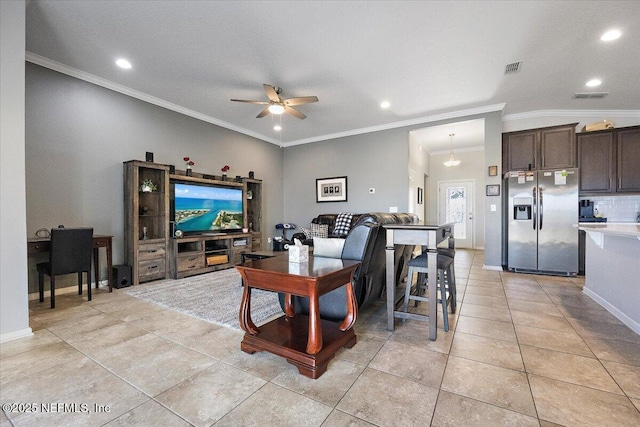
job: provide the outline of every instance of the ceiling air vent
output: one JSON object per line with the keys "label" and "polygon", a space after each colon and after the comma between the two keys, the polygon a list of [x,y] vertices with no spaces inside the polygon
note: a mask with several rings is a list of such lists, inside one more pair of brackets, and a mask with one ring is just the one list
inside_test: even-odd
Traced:
{"label": "ceiling air vent", "polygon": [[575,93],[573,97],[575,99],[601,99],[605,97],[610,93],[608,92],[584,92],[580,93]]}
{"label": "ceiling air vent", "polygon": [[522,61],[518,61],[506,65],[504,74],[513,74],[519,72]]}

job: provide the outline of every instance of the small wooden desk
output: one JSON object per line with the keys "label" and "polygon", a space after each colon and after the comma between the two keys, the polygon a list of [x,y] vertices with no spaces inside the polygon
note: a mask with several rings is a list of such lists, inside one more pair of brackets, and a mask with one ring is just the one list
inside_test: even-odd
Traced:
{"label": "small wooden desk", "polygon": [[[360,265],[359,261],[311,257],[308,263],[289,263],[288,257],[277,256],[270,258],[251,261],[236,267],[242,276],[244,287],[239,316],[240,326],[246,332],[240,348],[250,354],[264,350],[285,358],[290,363],[296,366],[301,374],[313,379],[320,377],[326,370],[329,363],[339,348],[355,346],[356,338],[353,328],[357,315],[357,304],[351,282],[355,269]],[[285,293],[285,315],[258,328],[252,321],[250,311],[251,289],[254,288]],[[347,315],[341,324],[321,320],[319,313],[319,296],[346,285],[347,305]],[[294,316],[293,295],[309,297],[309,316],[299,315]]]}
{"label": "small wooden desk", "polygon": [[[437,291],[438,287],[435,283],[437,279],[437,245],[446,238],[450,238],[450,247],[453,247],[453,233],[454,223],[441,225],[397,224],[391,224],[382,226],[386,229],[386,288],[388,325],[387,329],[393,331],[395,326],[395,317],[412,319],[429,322],[429,338],[434,341],[437,337],[437,314],[438,308]],[[422,246],[423,250],[427,252],[428,266],[428,277],[431,282],[428,291],[429,316],[407,313],[395,310],[396,301],[395,296],[395,284],[394,254],[396,245],[415,245]],[[411,286],[409,277],[407,286]]]}
{"label": "small wooden desk", "polygon": [[[113,277],[112,276],[112,240],[113,236],[101,235],[93,235],[93,251],[94,267],[95,287],[98,288],[99,276],[99,248],[106,248],[107,261],[108,279],[109,292],[112,292]],[[34,253],[49,252],[51,242],[50,238],[28,238],[27,243],[28,253],[30,254]]]}

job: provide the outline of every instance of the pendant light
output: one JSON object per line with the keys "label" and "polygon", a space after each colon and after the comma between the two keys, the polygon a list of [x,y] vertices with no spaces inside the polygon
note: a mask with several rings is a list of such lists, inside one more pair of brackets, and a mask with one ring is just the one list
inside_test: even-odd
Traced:
{"label": "pendant light", "polygon": [[449,160],[448,160],[442,163],[447,167],[453,167],[457,166],[462,162],[459,160],[455,160],[453,152],[453,139],[454,133],[449,134],[449,135],[451,139],[450,146],[450,155]]}

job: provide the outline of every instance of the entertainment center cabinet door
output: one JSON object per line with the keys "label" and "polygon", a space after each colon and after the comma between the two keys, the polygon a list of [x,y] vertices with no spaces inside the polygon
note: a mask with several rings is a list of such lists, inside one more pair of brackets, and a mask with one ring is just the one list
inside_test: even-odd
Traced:
{"label": "entertainment center cabinet door", "polygon": [[138,259],[138,278],[140,282],[153,280],[165,277],[166,265],[165,257],[166,253],[166,250],[164,242],[153,242],[147,243],[139,242]]}
{"label": "entertainment center cabinet door", "polygon": [[180,273],[192,270],[200,269],[205,267],[205,256],[202,252],[200,253],[192,253],[182,254],[178,256],[177,263],[177,269]]}

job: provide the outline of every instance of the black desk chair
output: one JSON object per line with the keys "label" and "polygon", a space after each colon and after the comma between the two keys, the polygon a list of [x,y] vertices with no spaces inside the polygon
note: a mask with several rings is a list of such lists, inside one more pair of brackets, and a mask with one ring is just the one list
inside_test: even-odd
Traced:
{"label": "black desk chair", "polygon": [[92,246],[93,228],[57,228],[51,230],[51,235],[50,262],[36,264],[39,277],[39,298],[40,302],[44,302],[44,274],[50,276],[51,309],[55,308],[55,276],[65,274],[74,273],[78,273],[78,294],[82,295],[82,273],[87,272],[88,296],[88,300],[91,301],[91,289],[90,276],[92,256]]}

